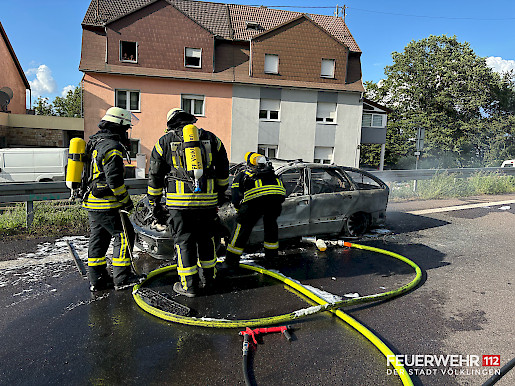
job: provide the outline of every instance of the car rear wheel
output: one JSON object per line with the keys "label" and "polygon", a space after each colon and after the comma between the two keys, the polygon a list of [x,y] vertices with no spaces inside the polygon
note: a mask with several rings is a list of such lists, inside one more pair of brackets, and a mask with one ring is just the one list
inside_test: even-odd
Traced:
{"label": "car rear wheel", "polygon": [[345,235],[353,237],[359,237],[363,235],[368,229],[370,221],[369,220],[369,216],[365,213],[361,212],[357,212],[347,217],[344,223],[344,231]]}

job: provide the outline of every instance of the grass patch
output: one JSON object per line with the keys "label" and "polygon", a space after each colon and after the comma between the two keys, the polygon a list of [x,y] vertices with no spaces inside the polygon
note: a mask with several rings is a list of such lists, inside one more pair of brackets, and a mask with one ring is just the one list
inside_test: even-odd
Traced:
{"label": "grass patch", "polygon": [[[29,229],[26,225],[26,203],[14,203],[7,207],[1,208],[0,215],[0,237],[22,235],[39,236],[43,237],[50,236],[81,235],[89,233],[88,212],[82,208],[79,202],[71,202],[68,200],[56,200],[54,201],[40,201],[34,202],[34,219]],[[146,195],[135,195],[131,197],[134,203],[142,199]]]}
{"label": "grass patch", "polygon": [[436,173],[434,177],[428,180],[418,180],[415,192],[413,182],[407,183],[392,183],[391,188],[390,199],[398,201],[408,199],[436,199],[482,195],[491,195],[513,193],[515,192],[515,177],[505,175],[495,172],[478,172],[467,178],[462,178],[457,174],[451,174],[447,172]]}
{"label": "grass patch", "polygon": [[42,201],[34,202],[34,219],[29,229],[26,225],[26,203],[18,203],[3,209],[0,215],[0,236],[9,236],[23,234],[28,234],[36,236],[51,236],[67,234],[83,234],[87,232],[88,228],[87,212],[81,208],[80,203],[71,203],[65,200],[59,200],[55,201]]}

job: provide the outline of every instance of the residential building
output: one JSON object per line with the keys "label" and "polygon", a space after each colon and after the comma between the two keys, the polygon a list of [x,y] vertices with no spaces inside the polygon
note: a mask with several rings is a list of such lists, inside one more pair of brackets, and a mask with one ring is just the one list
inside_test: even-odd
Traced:
{"label": "residential building", "polygon": [[30,90],[30,85],[18,60],[13,48],[1,23],[0,24],[0,143],[0,148],[7,147],[68,147],[71,138],[83,135],[83,118],[68,118],[49,116],[34,116],[34,112],[26,109],[26,98],[27,90]]}
{"label": "residential building", "polygon": [[[4,95],[0,94],[0,112],[19,114],[26,114],[26,90],[30,90],[30,85],[18,60],[13,48],[1,23],[0,24],[0,91]],[[8,104],[4,104],[7,102],[8,98]]]}
{"label": "residential building", "polygon": [[241,162],[246,151],[259,151],[271,157],[358,166],[363,98],[360,57],[361,51],[343,20],[339,17],[299,13],[262,7],[183,0],[92,0],[83,22],[82,56],[79,68],[83,73],[85,136],[93,134],[105,110],[113,105],[130,109],[141,121],[132,130],[133,152],[149,155],[156,141],[164,133],[166,112],[173,107],[180,107],[195,114],[198,119],[197,125],[214,132],[224,142],[232,162]]}
{"label": "residential building", "polygon": [[386,143],[387,121],[387,114],[391,112],[391,110],[373,101],[363,97],[363,107],[361,135],[361,144],[381,144],[379,171],[384,169],[384,160]]}

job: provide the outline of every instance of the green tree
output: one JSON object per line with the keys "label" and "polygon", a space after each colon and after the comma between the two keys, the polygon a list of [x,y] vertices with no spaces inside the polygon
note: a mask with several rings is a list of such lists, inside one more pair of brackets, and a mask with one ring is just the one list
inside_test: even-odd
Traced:
{"label": "green tree", "polygon": [[[390,161],[397,163],[402,157],[410,157],[415,149],[415,142],[409,140],[415,138],[418,126],[425,128],[426,138],[424,151],[425,165],[432,167],[479,166],[498,158],[500,154],[493,154],[491,148],[493,144],[497,144],[494,148],[500,151],[502,142],[508,138],[511,132],[512,117],[515,109],[515,95],[512,74],[499,75],[487,66],[485,59],[477,56],[470,47],[469,43],[459,43],[456,38],[443,35],[410,42],[402,53],[392,52],[393,64],[385,68],[386,78],[377,84],[366,82],[367,97],[385,105],[394,110],[389,116],[387,147],[398,153],[394,157],[390,156]],[[504,150],[512,148],[508,145]]]}
{"label": "green tree", "polygon": [[34,106],[35,114],[38,115],[55,115],[53,111],[53,105],[49,103],[49,99],[39,96],[36,101]]}
{"label": "green tree", "polygon": [[55,97],[53,103],[49,103],[49,99],[40,97],[37,99],[34,107],[36,115],[48,115],[66,117],[82,117],[82,89],[80,86],[76,86],[73,90],[69,90],[65,97]]}

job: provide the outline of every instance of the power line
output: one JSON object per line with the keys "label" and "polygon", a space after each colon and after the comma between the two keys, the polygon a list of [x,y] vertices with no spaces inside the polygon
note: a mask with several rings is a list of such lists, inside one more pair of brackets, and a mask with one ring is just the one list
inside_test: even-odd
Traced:
{"label": "power line", "polygon": [[[365,12],[373,13],[396,16],[408,17],[421,18],[436,19],[459,20],[484,21],[502,21],[515,20],[515,17],[498,18],[470,17],[457,17],[435,16],[422,15],[408,14],[389,12],[370,10],[345,6],[343,6],[347,9]],[[263,7],[272,8],[287,8],[310,9],[335,9],[335,6],[305,6],[297,5],[299,6],[291,5],[267,5]],[[248,6],[259,7],[264,5],[250,5]]]}

